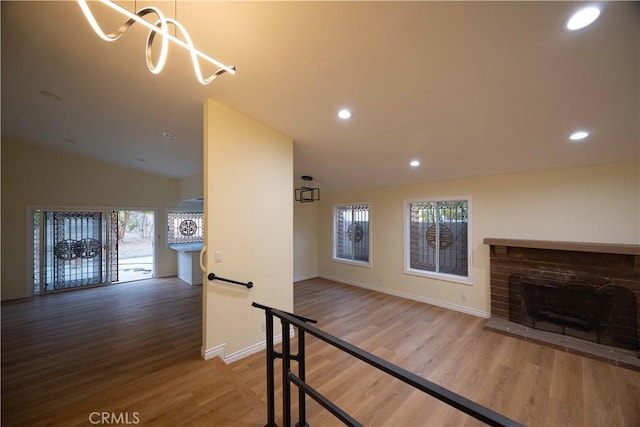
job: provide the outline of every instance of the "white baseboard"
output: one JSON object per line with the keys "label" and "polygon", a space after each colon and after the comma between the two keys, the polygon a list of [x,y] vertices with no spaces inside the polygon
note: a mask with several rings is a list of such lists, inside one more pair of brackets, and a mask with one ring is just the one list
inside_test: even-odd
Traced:
{"label": "white baseboard", "polygon": [[362,288],[395,296],[444,308],[484,318],[490,318],[490,313],[464,306],[433,299],[426,297],[382,287],[369,285],[364,283],[336,277],[324,276],[319,276],[321,277],[330,280]]}
{"label": "white baseboard", "polygon": [[[246,348],[227,355],[226,352],[226,343],[207,349],[201,348],[201,355],[204,360],[208,360],[217,357],[223,360],[226,364],[230,364],[256,353],[266,349],[266,340],[250,346]],[[274,345],[278,344],[282,342],[282,334],[274,336]],[[295,337],[295,330],[291,327],[290,334],[291,338]]]}
{"label": "white baseboard", "polygon": [[208,360],[213,358],[215,357],[219,357],[223,360],[224,360],[225,350],[225,344],[223,344],[209,349],[206,349],[205,351],[204,347],[201,347],[201,356],[204,360]]}

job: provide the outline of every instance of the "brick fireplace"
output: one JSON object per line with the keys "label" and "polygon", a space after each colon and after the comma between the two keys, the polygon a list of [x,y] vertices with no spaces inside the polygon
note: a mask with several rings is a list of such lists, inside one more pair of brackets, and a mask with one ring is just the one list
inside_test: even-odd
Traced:
{"label": "brick fireplace", "polygon": [[634,245],[582,243],[486,238],[483,243],[490,245],[491,316],[487,328],[539,342],[544,342],[560,348],[640,370],[640,246]]}

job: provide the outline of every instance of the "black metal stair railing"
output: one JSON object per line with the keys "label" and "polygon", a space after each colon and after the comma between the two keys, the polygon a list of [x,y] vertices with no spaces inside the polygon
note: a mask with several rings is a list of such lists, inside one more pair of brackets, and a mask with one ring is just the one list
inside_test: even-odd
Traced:
{"label": "black metal stair railing", "polygon": [[[329,344],[427,394],[491,426],[518,427],[522,424],[438,385],[351,344],[307,323],[318,323],[314,320],[259,304],[254,302],[252,306],[265,310],[266,319],[267,375],[267,412],[268,420],[265,427],[277,427],[275,421],[274,388],[274,363],[277,358],[282,358],[282,398],[283,402],[282,415],[283,427],[291,427],[291,382],[298,387],[299,397],[297,427],[307,427],[305,397],[308,395],[348,426],[362,426],[359,422],[305,382],[305,332]],[[273,341],[273,316],[280,318],[282,326],[282,353],[275,352]],[[297,328],[298,354],[291,354],[290,326]],[[298,362],[298,373],[296,376],[291,370],[291,360]]]}
{"label": "black metal stair railing", "polygon": [[[251,306],[264,310],[266,318],[265,326],[266,332],[266,350],[267,364],[266,368],[267,404],[267,416],[268,420],[265,427],[277,427],[275,420],[275,384],[274,363],[277,358],[281,358],[284,360],[283,353],[276,352],[274,348],[273,323],[273,317],[272,308],[253,302]],[[291,355],[288,349],[288,360],[292,359],[299,362],[299,375],[304,379],[304,337],[301,344],[299,343],[299,350],[298,355]],[[306,408],[304,398],[299,400],[299,415],[300,421],[298,427],[307,427],[308,425],[305,420]],[[302,322],[317,323],[316,320],[290,313],[284,313]],[[285,330],[283,326],[283,336],[289,337],[288,333],[284,333]],[[289,423],[284,425],[290,426]],[[302,352],[299,352],[302,347]]]}

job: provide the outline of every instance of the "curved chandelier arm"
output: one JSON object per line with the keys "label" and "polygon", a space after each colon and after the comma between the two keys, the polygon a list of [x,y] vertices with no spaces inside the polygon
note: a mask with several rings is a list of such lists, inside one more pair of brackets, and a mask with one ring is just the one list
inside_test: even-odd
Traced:
{"label": "curved chandelier arm", "polygon": [[[223,68],[220,68],[215,72],[206,78],[203,77],[202,70],[199,61],[197,51],[193,47],[193,43],[191,38],[184,26],[173,18],[166,18],[167,23],[174,25],[180,32],[186,44],[192,48],[189,51],[194,71],[197,79],[201,84],[205,85],[209,84],[219,76],[227,71]],[[147,42],[147,50],[150,51],[153,38],[152,34],[150,32]],[[231,67],[235,72],[235,67],[231,66]],[[159,22],[156,22],[156,26],[160,23]]]}
{"label": "curved chandelier arm", "polygon": [[[220,75],[226,72],[235,75],[235,67],[226,65],[197,50],[184,26],[174,19],[165,17],[161,11],[154,7],[147,7],[139,10],[135,14],[108,0],[101,0],[101,2],[127,17],[127,21],[115,31],[108,34],[104,32],[96,20],[88,5],[86,0],[77,0],[88,22],[96,34],[105,41],[115,41],[136,22],[141,24],[149,29],[146,45],[146,61],[148,69],[155,74],[160,73],[166,63],[169,41],[173,42],[188,50],[189,50],[196,77],[201,84],[207,85]],[[203,79],[199,58],[219,67],[217,71],[208,77]],[[160,35],[162,40],[158,62],[154,63],[152,55],[152,47],[156,35]],[[169,23],[175,26],[181,33],[184,41],[170,34],[167,27]],[[142,18],[151,13],[158,15],[158,19],[154,24]]]}
{"label": "curved chandelier arm", "polygon": [[[154,64],[152,56],[152,43],[154,38],[157,33],[156,31],[150,31],[147,38],[146,55],[146,61],[148,69],[155,74],[159,74],[164,67],[168,54],[168,50],[169,36],[167,19],[164,16],[161,11],[153,7],[148,7],[142,9],[137,12],[138,16],[142,17],[150,13],[156,13],[159,18],[155,26],[160,28],[160,32],[162,41],[158,63]],[[125,23],[121,28],[122,28],[127,24]],[[127,23],[131,21],[131,19],[127,21]]]}
{"label": "curved chandelier arm", "polygon": [[109,42],[117,40],[135,21],[135,20],[131,18],[126,21],[118,30],[112,33],[108,34],[105,33],[97,22],[86,1],[87,0],[77,0],[78,3],[87,20],[94,31],[98,36],[104,40]]}

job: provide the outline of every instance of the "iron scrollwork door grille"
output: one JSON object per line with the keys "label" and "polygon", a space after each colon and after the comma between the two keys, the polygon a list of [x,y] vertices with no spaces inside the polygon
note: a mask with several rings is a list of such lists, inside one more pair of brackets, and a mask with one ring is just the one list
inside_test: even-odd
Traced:
{"label": "iron scrollwork door grille", "polygon": [[118,249],[120,233],[119,232],[119,224],[118,220],[119,214],[118,210],[109,212],[110,218],[109,224],[108,255],[108,260],[110,273],[109,278],[109,283],[119,281],[119,268]]}
{"label": "iron scrollwork door grille", "polygon": [[106,257],[103,250],[106,228],[105,214],[101,212],[73,212],[49,211],[44,213],[44,288],[45,292],[88,286],[94,286],[106,283]]}
{"label": "iron scrollwork door grille", "polygon": [[42,292],[43,274],[44,270],[41,268],[44,263],[43,256],[42,243],[44,240],[42,221],[43,223],[43,212],[38,209],[33,211],[32,221],[33,229],[33,293],[38,294]]}

